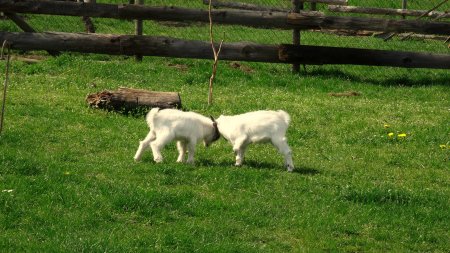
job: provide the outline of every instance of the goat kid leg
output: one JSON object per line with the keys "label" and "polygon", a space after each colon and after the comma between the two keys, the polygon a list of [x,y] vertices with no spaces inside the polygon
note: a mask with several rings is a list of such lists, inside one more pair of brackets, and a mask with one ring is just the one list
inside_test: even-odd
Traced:
{"label": "goat kid leg", "polygon": [[187,150],[186,143],[181,141],[178,141],[177,144],[177,148],[179,152],[179,156],[178,157],[177,162],[182,163],[185,159],[185,155]]}
{"label": "goat kid leg", "polygon": [[195,140],[190,140],[187,144],[188,154],[188,158],[186,162],[190,164],[193,164],[194,162],[194,158],[196,142]]}
{"label": "goat kid leg", "polygon": [[150,131],[147,135],[145,139],[142,142],[141,140],[137,151],[134,157],[135,162],[136,161],[140,161],[142,157],[143,153],[149,146],[152,140],[153,141],[155,139],[155,135],[154,131]]}
{"label": "goat kid leg", "polygon": [[292,152],[289,146],[285,137],[281,137],[283,138],[272,138],[272,142],[275,147],[277,147],[278,151],[284,156],[285,163],[284,163],[286,167],[289,172],[292,172],[294,168],[294,166],[292,158]]}
{"label": "goat kid leg", "polygon": [[234,142],[233,147],[233,151],[235,152],[236,156],[236,161],[235,166],[241,166],[243,162],[246,145],[245,143],[247,139],[246,136],[239,138]]}
{"label": "goat kid leg", "polygon": [[160,135],[154,141],[150,143],[150,146],[152,150],[154,161],[157,163],[159,163],[163,161],[163,157],[162,156],[161,151],[167,143],[171,141],[172,139],[170,135]]}

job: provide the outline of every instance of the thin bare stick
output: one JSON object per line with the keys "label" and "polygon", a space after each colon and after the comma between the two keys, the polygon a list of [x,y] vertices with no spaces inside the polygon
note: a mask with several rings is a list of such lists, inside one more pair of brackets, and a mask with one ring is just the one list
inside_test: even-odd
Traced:
{"label": "thin bare stick", "polygon": [[214,57],[214,61],[212,70],[212,74],[209,81],[209,82],[208,105],[212,105],[213,101],[213,83],[216,75],[218,62],[218,58],[221,50],[222,49],[223,39],[221,41],[219,45],[219,48],[217,50],[214,44],[213,31],[213,26],[211,10],[212,8],[212,0],[209,0],[208,15],[209,13],[209,25],[210,41],[213,52]]}
{"label": "thin bare stick", "polygon": [[3,43],[1,50],[1,54],[0,58],[3,58],[3,55],[5,47],[7,48],[6,63],[5,77],[3,93],[2,102],[2,106],[0,120],[0,134],[2,133],[4,118],[5,107],[6,101],[6,95],[8,82],[9,76],[10,55],[9,46],[7,40],[6,42],[6,39]]}

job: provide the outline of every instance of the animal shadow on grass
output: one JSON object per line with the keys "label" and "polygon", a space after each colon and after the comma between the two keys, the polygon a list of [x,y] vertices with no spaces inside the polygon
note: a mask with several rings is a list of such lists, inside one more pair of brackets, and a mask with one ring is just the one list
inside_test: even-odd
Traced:
{"label": "animal shadow on grass", "polygon": [[[246,160],[241,167],[243,169],[267,170],[286,170],[285,167],[275,163],[261,162],[253,160]],[[235,167],[233,162],[229,161],[222,161],[218,162],[207,159],[201,159],[196,161],[196,165],[211,167]],[[320,173],[319,171],[313,168],[303,167],[296,167],[291,173],[296,173],[304,175],[315,175]]]}

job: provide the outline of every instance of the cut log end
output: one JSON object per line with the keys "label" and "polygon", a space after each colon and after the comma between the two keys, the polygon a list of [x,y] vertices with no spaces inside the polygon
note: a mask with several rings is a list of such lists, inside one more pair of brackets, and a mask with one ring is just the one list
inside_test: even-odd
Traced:
{"label": "cut log end", "polygon": [[85,98],[90,107],[123,112],[146,110],[147,109],[156,107],[163,108],[181,108],[181,99],[179,94],[175,92],[165,92],[151,91],[139,89],[123,88],[119,88],[117,91],[111,91],[107,90],[96,93],[90,94]]}

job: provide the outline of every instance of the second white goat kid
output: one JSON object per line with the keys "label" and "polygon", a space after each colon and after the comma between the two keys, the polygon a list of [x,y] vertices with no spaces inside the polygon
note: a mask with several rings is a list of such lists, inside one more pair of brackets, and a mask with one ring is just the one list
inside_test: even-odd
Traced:
{"label": "second white goat kid", "polygon": [[233,150],[236,155],[236,166],[242,165],[245,151],[248,145],[252,143],[258,143],[271,142],[284,157],[284,161],[288,171],[293,171],[294,167],[292,159],[292,153],[285,136],[290,120],[289,114],[281,110],[276,111],[257,111],[231,116],[221,116],[216,119],[219,131],[225,139],[227,139],[233,146]]}
{"label": "second white goat kid", "polygon": [[184,162],[186,151],[188,154],[187,163],[194,163],[194,159],[195,147],[198,141],[203,141],[206,148],[212,143],[220,138],[216,123],[213,118],[206,117],[194,112],[185,112],[173,109],[167,109],[161,110],[158,108],[153,108],[146,116],[146,121],[150,129],[150,131],[144,140],[140,142],[139,147],[134,157],[135,161],[139,161],[144,151],[150,146],[153,154],[154,161],[158,163],[164,161],[161,152],[165,145],[173,140],[177,140],[177,146],[179,153],[177,162]]}

